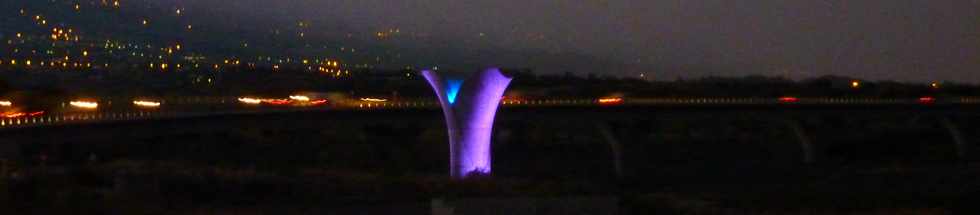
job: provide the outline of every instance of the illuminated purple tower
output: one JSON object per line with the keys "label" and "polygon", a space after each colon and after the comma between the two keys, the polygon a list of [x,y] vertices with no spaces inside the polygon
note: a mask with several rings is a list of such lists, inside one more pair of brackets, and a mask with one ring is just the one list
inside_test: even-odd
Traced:
{"label": "illuminated purple tower", "polygon": [[495,114],[504,92],[512,79],[501,73],[499,69],[488,69],[465,78],[461,77],[455,77],[448,74],[441,74],[431,71],[422,71],[423,75],[435,91],[441,104],[444,113],[450,144],[450,176],[457,179],[461,179],[473,174],[489,174],[491,170],[491,149],[490,149],[492,129]]}

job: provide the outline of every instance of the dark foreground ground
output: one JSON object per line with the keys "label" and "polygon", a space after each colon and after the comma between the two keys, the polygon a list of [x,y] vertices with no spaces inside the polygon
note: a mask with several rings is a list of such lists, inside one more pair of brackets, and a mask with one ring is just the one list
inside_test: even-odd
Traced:
{"label": "dark foreground ground", "polygon": [[[620,214],[923,214],[978,213],[976,202],[980,201],[980,163],[957,157],[952,141],[938,121],[900,111],[857,114],[791,115],[805,127],[817,147],[816,164],[802,164],[800,147],[790,130],[781,125],[787,115],[766,112],[754,113],[679,112],[650,114],[637,109],[624,112],[569,112],[564,114],[540,114],[525,110],[503,110],[495,132],[493,176],[463,181],[446,180],[447,147],[439,111],[415,110],[396,112],[358,113],[295,113],[260,116],[218,117],[3,131],[0,150],[4,158],[0,186],[0,212],[16,214],[429,214],[432,199],[598,197],[616,199]],[[609,146],[596,126],[596,121],[606,123],[624,145],[624,177],[616,178]],[[954,119],[969,140],[976,140],[976,120],[967,116]]]}
{"label": "dark foreground ground", "polygon": [[620,185],[610,182],[536,180],[505,178],[483,179],[458,182],[446,181],[441,175],[390,175],[349,171],[306,169],[291,174],[243,169],[191,166],[169,163],[144,163],[119,161],[111,164],[67,168],[57,167],[22,169],[18,176],[5,179],[2,185],[2,212],[20,214],[338,214],[429,214],[431,199],[480,198],[540,198],[589,196],[618,197],[620,211],[625,214],[924,214],[975,213],[980,195],[977,190],[978,165],[895,165],[891,167],[850,167],[832,170],[805,170],[785,174],[779,177],[742,174],[731,180],[721,179],[662,178],[653,186],[649,180],[633,181]]}

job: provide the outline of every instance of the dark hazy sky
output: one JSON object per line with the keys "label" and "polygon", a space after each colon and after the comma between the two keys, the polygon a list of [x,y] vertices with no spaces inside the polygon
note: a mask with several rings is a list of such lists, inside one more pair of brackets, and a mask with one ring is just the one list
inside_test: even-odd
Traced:
{"label": "dark hazy sky", "polygon": [[[683,76],[765,74],[802,78],[823,75],[846,75],[872,79],[891,79],[921,81],[950,80],[980,82],[980,0],[864,0],[854,1],[832,0],[759,0],[748,1],[710,0],[441,0],[164,0],[152,4],[171,4],[195,10],[207,10],[209,16],[220,16],[243,23],[274,23],[309,20],[325,28],[341,27],[364,32],[393,28],[408,32],[430,35],[461,53],[500,50],[504,53],[533,53],[537,55],[573,56],[583,55],[620,65],[615,71],[597,71],[625,75],[645,74],[667,79]],[[544,69],[555,66],[555,61],[525,62],[510,59],[501,64],[526,64]],[[481,61],[494,61],[492,56],[474,54]]]}

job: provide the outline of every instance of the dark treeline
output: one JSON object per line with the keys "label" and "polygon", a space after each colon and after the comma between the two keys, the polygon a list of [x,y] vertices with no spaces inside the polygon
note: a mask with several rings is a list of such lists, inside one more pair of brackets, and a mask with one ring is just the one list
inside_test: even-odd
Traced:
{"label": "dark treeline", "polygon": [[[824,76],[802,80],[793,80],[780,77],[757,76],[731,77],[707,77],[687,80],[659,81],[651,81],[633,78],[626,78],[591,75],[584,77],[569,74],[561,75],[538,75],[525,71],[514,72],[515,80],[511,90],[524,92],[537,96],[565,96],[574,97],[589,96],[594,97],[618,95],[630,97],[679,97],[688,96],[711,97],[777,97],[788,96],[811,97],[869,97],[912,98],[924,96],[972,96],[980,94],[980,86],[949,82],[921,83],[908,83],[893,81],[872,81],[840,76]],[[852,86],[852,82],[858,82],[857,88]]]}

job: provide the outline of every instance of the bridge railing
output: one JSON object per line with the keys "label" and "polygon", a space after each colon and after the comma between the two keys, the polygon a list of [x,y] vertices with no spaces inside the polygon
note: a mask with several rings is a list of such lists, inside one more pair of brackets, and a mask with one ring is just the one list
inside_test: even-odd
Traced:
{"label": "bridge railing", "polygon": [[[327,111],[335,109],[356,110],[411,109],[439,109],[439,104],[433,99],[409,99],[393,101],[369,101],[353,100],[331,101],[330,106],[302,107],[275,107],[265,108],[253,106],[243,106],[237,109],[184,109],[178,108],[167,110],[109,110],[86,112],[56,112],[38,116],[0,117],[0,128],[14,128],[86,123],[174,118],[238,114],[259,114],[286,111]],[[753,106],[778,105],[829,105],[833,106],[862,105],[929,105],[939,102],[945,104],[972,105],[980,105],[980,97],[966,97],[950,98],[940,101],[917,98],[856,98],[834,97],[796,98],[790,100],[777,98],[740,98],[736,97],[666,98],[626,98],[613,103],[604,103],[597,99],[579,99],[567,98],[545,99],[506,99],[501,101],[501,108],[518,107],[566,107],[615,106],[619,105],[634,106],[720,106],[740,105]],[[193,98],[185,102],[201,101],[226,104],[230,101],[213,98]]]}

